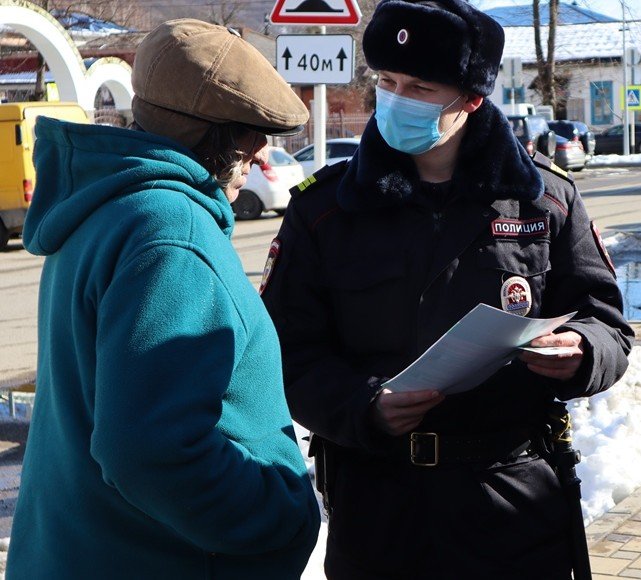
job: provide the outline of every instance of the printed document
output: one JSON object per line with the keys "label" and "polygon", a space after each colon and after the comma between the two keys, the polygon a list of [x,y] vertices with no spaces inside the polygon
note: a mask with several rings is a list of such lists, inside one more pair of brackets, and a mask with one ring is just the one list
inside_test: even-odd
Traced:
{"label": "printed document", "polygon": [[[448,394],[460,393],[475,388],[516,357],[522,349],[537,350],[527,347],[528,343],[535,338],[548,334],[572,318],[576,312],[549,319],[528,318],[506,312],[485,304],[479,304],[460,320],[412,364],[384,384],[385,388],[398,392],[432,389]],[[543,355],[563,354],[564,349],[540,349]]]}

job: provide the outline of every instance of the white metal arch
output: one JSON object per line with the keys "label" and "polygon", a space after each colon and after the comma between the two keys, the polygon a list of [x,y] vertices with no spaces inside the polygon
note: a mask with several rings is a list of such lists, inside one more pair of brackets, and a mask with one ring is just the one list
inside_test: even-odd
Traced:
{"label": "white metal arch", "polygon": [[94,62],[88,72],[78,50],[69,34],[49,13],[32,3],[22,0],[0,0],[0,25],[8,26],[25,36],[43,56],[55,79],[61,100],[77,102],[87,111],[93,110],[95,95],[102,84],[106,85],[114,97],[117,108],[130,109],[133,92],[131,85],[131,69],[126,62],[116,58],[103,58]]}
{"label": "white metal arch", "polygon": [[116,109],[125,110],[131,108],[131,103],[133,95],[133,90],[131,80],[131,67],[122,59],[110,57],[106,57],[97,60],[87,69],[85,90],[92,100],[92,107],[95,96],[101,86],[105,85],[109,90],[113,96]]}
{"label": "white metal arch", "polygon": [[0,0],[0,23],[9,26],[26,37],[44,57],[55,79],[61,100],[78,102],[84,107],[86,100],[84,92],[86,70],[81,57],[71,38],[61,25],[50,15],[39,7],[27,2],[19,0]]}

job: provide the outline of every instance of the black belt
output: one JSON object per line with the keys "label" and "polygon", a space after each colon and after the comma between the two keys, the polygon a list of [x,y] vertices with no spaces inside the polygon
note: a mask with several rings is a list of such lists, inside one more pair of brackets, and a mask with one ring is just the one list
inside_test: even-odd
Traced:
{"label": "black belt", "polygon": [[506,460],[513,459],[522,454],[528,452],[536,451],[539,438],[531,431],[519,430],[485,434],[453,435],[428,432],[414,432],[403,438],[405,451],[409,456],[410,463],[419,467],[434,467],[445,464],[469,463]]}

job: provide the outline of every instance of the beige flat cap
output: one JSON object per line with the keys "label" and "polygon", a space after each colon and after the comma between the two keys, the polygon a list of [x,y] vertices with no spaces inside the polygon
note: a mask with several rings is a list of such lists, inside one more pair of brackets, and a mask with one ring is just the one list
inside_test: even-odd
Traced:
{"label": "beige flat cap", "polygon": [[145,37],[136,52],[132,76],[134,95],[132,108],[135,121],[146,131],[172,138],[190,148],[200,141],[212,123],[238,122],[266,134],[285,134],[299,132],[310,117],[307,108],[263,55],[232,29],[192,19],[179,19],[163,23]]}

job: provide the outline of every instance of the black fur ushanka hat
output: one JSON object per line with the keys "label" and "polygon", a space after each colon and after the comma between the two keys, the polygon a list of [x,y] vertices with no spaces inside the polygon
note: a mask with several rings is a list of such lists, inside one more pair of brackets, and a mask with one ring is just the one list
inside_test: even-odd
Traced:
{"label": "black fur ushanka hat", "polygon": [[472,7],[464,0],[413,1],[399,0],[382,0],[378,5],[363,35],[363,48],[367,64],[374,70],[386,70],[410,75],[429,81],[452,85],[482,96],[488,96],[493,92],[494,84],[500,65],[504,42],[504,30],[494,19]]}

